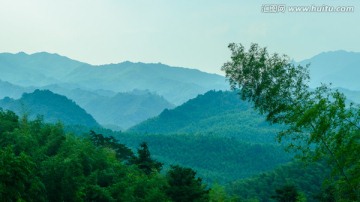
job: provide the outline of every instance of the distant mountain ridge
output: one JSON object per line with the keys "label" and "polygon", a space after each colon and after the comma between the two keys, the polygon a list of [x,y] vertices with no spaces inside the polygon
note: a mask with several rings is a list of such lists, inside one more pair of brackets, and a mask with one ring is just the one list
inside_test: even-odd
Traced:
{"label": "distant mountain ridge", "polygon": [[297,63],[303,65],[310,64],[310,86],[315,87],[320,85],[321,82],[327,84],[332,83],[332,87],[337,87],[360,91],[360,82],[358,82],[360,73],[360,52],[350,52],[342,50],[334,51],[324,52],[317,55],[309,59]]}
{"label": "distant mountain ridge", "polygon": [[213,89],[220,90],[229,88],[224,77],[214,74],[205,73],[195,69],[190,69],[178,67],[173,67],[162,64],[152,64],[125,62],[117,64],[112,64],[95,66],[85,63],[73,60],[63,56],[42,52],[29,55],[25,53],[12,54],[8,53],[4,53],[0,54],[0,71],[4,73],[0,75],[0,79],[14,84],[27,87],[28,86],[43,87],[43,86],[56,84],[63,85],[76,85],[80,88],[87,90],[110,90],[116,92],[128,92],[136,89],[143,90],[147,90],[159,94],[172,103],[178,105],[199,94]]}
{"label": "distant mountain ridge", "polygon": [[[56,54],[42,52],[33,54],[20,53],[16,54],[6,53],[0,53],[0,99],[6,96],[16,99],[20,98],[22,93],[29,93],[36,89],[48,89],[54,92],[65,96],[74,101],[91,114],[101,124],[113,129],[126,129],[140,122],[157,115],[163,110],[172,108],[176,105],[180,105],[193,98],[210,90],[227,90],[229,86],[224,77],[214,74],[209,74],[198,70],[170,66],[158,63],[151,64],[126,62],[96,66],[81,62]],[[353,101],[360,103],[360,82],[355,82],[360,72],[360,53],[341,51],[325,52],[299,63],[304,65],[310,63],[311,87],[314,87],[322,82],[327,83],[333,82],[333,87],[338,87]],[[150,92],[151,96],[132,94],[136,91],[143,92]],[[180,130],[189,132],[192,124]],[[128,100],[126,105],[122,100]],[[227,116],[233,116],[229,111]]]}
{"label": "distant mountain ridge", "polygon": [[57,54],[52,54],[44,52],[36,53],[29,55],[23,52],[15,54],[7,53],[0,53],[0,70],[2,73],[0,79],[18,85],[27,87],[28,86],[35,86],[37,87],[54,83],[61,83],[64,78],[72,71],[81,66],[88,65],[85,63],[79,62]]}
{"label": "distant mountain ridge", "polygon": [[77,83],[92,89],[104,89],[111,90],[115,92],[122,92],[131,91],[135,89],[145,90],[149,90],[165,97],[166,99],[175,104],[180,104],[197,95],[213,89],[226,89],[227,87],[224,77],[218,75],[205,73],[198,70],[175,67],[168,66],[160,63],[156,64],[151,63],[149,64],[142,63],[122,62],[124,63],[104,65],[92,68],[88,68],[84,66],[75,70],[67,77],[66,81],[70,83]]}
{"label": "distant mountain ridge", "polygon": [[0,80],[0,99],[5,97],[9,97],[17,99],[21,97],[23,93],[33,92],[35,89],[36,88],[30,87],[23,87],[16,85],[13,84],[6,81],[4,81]]}
{"label": "distant mountain ridge", "polygon": [[33,119],[39,115],[44,117],[44,121],[54,123],[59,121],[67,125],[82,125],[90,127],[95,127],[99,126],[99,125],[92,116],[88,114],[85,110],[81,108],[72,101],[65,97],[66,96],[59,95],[47,90],[36,90],[31,93],[24,93],[20,99],[15,100],[8,97],[0,100],[0,107],[4,109],[13,111],[19,115],[26,115]]}
{"label": "distant mountain ridge", "polygon": [[102,126],[115,130],[124,130],[141,122],[147,119],[159,115],[165,108],[173,108],[174,106],[162,97],[156,94],[147,91],[135,90],[130,92],[118,93],[103,90],[93,91],[84,90],[79,88],[69,89],[56,85],[42,87],[44,89],[48,89],[55,93],[61,94],[74,101],[94,117]]}

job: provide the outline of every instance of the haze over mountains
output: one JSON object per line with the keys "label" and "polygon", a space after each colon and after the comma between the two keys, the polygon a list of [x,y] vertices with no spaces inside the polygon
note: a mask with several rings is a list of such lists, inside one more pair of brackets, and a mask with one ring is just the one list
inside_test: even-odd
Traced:
{"label": "haze over mountains", "polygon": [[[19,99],[23,93],[30,93],[37,89],[48,89],[55,93],[63,95],[75,102],[89,113],[102,125],[108,128],[125,130],[147,119],[159,115],[165,109],[171,109],[193,98],[210,90],[229,90],[228,85],[224,77],[219,75],[206,73],[199,70],[168,66],[160,63],[152,64],[126,62],[96,66],[81,62],[56,54],[43,52],[30,55],[22,52],[16,54],[0,53],[0,98],[7,97]],[[360,82],[355,82],[360,72],[360,53],[341,51],[333,51],[323,53],[298,63],[303,65],[311,63],[310,69],[311,77],[310,87],[318,86],[320,82],[327,83],[333,83],[333,87],[337,87],[348,96],[350,100],[360,103]],[[178,132],[189,130],[189,125],[187,129],[182,129]]]}
{"label": "haze over mountains", "polygon": [[228,89],[228,85],[225,81],[224,77],[214,74],[205,73],[198,70],[167,66],[162,64],[152,64],[125,62],[117,64],[112,64],[97,66],[91,65],[73,60],[63,56],[43,52],[29,55],[24,53],[12,54],[6,53],[0,54],[0,71],[5,73],[0,76],[1,80],[22,86],[35,86],[37,87],[56,84],[63,87],[68,86],[76,87],[88,90],[96,90],[100,89],[118,92],[125,92],[137,89],[142,90],[149,90],[162,96],[174,104],[180,104],[197,95],[213,89],[218,90]]}
{"label": "haze over mountains", "polygon": [[360,52],[351,52],[341,50],[335,51],[323,52],[309,59],[298,62],[302,65],[310,64],[310,74],[311,78],[310,85],[312,87],[318,86],[322,83],[329,84],[327,83],[332,83],[333,87],[338,87],[347,89],[355,91],[360,91],[360,84],[359,80],[360,70]]}
{"label": "haze over mountains", "polygon": [[31,87],[23,87],[16,85],[10,83],[6,81],[1,81],[0,79],[0,98],[9,97],[17,99],[21,97],[23,93],[27,92],[31,92],[35,90],[35,88]]}
{"label": "haze over mountains", "polygon": [[6,53],[0,54],[0,71],[3,72],[0,76],[1,98],[6,96],[17,99],[25,92],[29,93],[36,89],[48,89],[56,93],[64,95],[73,100],[80,106],[93,115],[93,116],[100,124],[113,129],[125,129],[149,118],[157,115],[166,108],[171,108],[209,90],[216,89],[228,89],[224,77],[218,75],[205,73],[198,70],[174,67],[161,64],[151,64],[124,62],[124,63],[95,66],[73,60],[63,56],[43,52],[29,55],[24,53],[12,54]]}
{"label": "haze over mountains", "polygon": [[89,91],[78,88],[74,89],[69,89],[61,87],[57,85],[44,86],[43,89],[48,89],[54,92],[65,96],[73,100],[89,113],[104,127],[116,130],[123,130],[157,115],[165,109],[174,107],[174,105],[170,103],[162,97],[148,91],[135,90],[130,92],[119,93],[103,90]]}

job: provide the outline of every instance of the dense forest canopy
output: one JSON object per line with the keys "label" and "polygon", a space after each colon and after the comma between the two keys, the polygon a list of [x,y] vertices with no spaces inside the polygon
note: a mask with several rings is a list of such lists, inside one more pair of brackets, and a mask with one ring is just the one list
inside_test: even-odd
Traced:
{"label": "dense forest canopy", "polygon": [[[58,124],[54,125],[44,123],[40,120],[29,121],[25,118],[19,119],[13,112],[0,110],[0,197],[2,201],[115,201],[209,201],[209,190],[192,169],[174,166],[169,169],[166,175],[160,174],[161,163],[155,160],[151,156],[146,143],[141,144],[136,154],[115,139],[91,132],[88,138],[81,138],[64,132],[63,127]],[[180,178],[187,178],[183,183],[173,183]]]}

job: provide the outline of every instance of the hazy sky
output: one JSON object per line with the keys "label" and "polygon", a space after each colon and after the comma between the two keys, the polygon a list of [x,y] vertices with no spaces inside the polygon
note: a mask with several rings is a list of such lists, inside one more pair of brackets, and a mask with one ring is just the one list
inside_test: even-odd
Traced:
{"label": "hazy sky", "polygon": [[[45,51],[64,55],[74,59],[93,64],[117,63],[127,60],[137,62],[159,62],[171,65],[195,68],[209,72],[220,73],[220,68],[224,62],[228,60],[230,55],[227,46],[230,42],[242,43],[247,46],[252,42],[258,43],[262,46],[266,46],[273,52],[285,53],[298,61],[310,57],[323,51],[336,50],[360,51],[360,0],[329,0],[325,1],[313,0],[195,0],[142,0],[0,0],[0,52],[10,52],[14,53],[22,51],[29,53]],[[291,6],[354,6],[355,12],[339,13],[317,12],[308,13],[304,12],[292,13],[287,10],[283,13],[261,13],[262,4],[271,4]]]}

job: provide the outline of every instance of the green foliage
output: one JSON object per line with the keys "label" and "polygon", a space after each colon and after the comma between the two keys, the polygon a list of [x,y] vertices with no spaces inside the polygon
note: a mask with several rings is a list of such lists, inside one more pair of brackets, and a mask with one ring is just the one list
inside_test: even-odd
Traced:
{"label": "green foliage", "polygon": [[142,170],[146,175],[150,175],[153,172],[160,172],[161,169],[163,164],[151,158],[150,152],[148,148],[148,146],[146,142],[144,142],[140,144],[140,148],[138,148],[137,153],[137,157],[133,157],[132,161],[130,162],[138,166],[138,168]]}
{"label": "green foliage", "polygon": [[202,178],[196,178],[196,172],[189,168],[185,168],[178,166],[171,166],[170,170],[167,173],[167,179],[169,186],[166,191],[167,194],[173,201],[178,202],[208,201],[208,195],[209,191],[202,183]]}
{"label": "green foliage", "polygon": [[181,134],[185,133],[190,134],[213,134],[228,137],[235,137],[242,141],[258,143],[274,143],[275,135],[279,130],[279,126],[271,126],[265,121],[264,117],[257,114],[247,102],[239,102],[237,94],[233,92],[223,91],[209,91],[203,95],[199,95],[195,98],[172,110],[165,110],[158,116],[137,125],[128,130],[131,132],[144,133],[171,134]]}
{"label": "green foliage", "polygon": [[44,201],[43,193],[45,190],[44,186],[37,176],[34,174],[36,166],[31,157],[23,153],[16,155],[13,151],[10,146],[0,149],[0,197],[2,201]]}
{"label": "green foliage", "polygon": [[296,187],[292,185],[284,185],[284,186],[275,190],[276,193],[272,196],[270,197],[273,199],[279,202],[297,202],[300,196]]}
{"label": "green foliage", "polygon": [[238,198],[233,196],[231,197],[229,197],[224,187],[218,184],[214,184],[211,186],[211,190],[209,192],[209,202],[233,202],[238,201]]}
{"label": "green foliage", "polygon": [[336,202],[336,191],[334,187],[334,186],[329,185],[331,186],[328,186],[324,189],[318,194],[314,197],[316,199],[321,202]]}
{"label": "green foliage", "polygon": [[158,160],[164,163],[164,170],[168,169],[169,165],[180,165],[185,167],[189,167],[197,171],[198,175],[205,181],[210,184],[216,182],[223,184],[242,178],[250,177],[257,174],[274,169],[276,166],[290,161],[293,155],[285,152],[283,146],[276,144],[254,144],[241,141],[235,138],[231,138],[215,135],[208,134],[204,135],[190,134],[140,134],[117,132],[102,128],[94,128],[90,129],[86,127],[74,126],[67,127],[67,130],[77,134],[82,134],[86,136],[89,130],[94,130],[98,134],[103,134],[108,137],[112,136],[135,151],[142,142],[146,142],[149,146],[153,158]]}
{"label": "green foliage", "polygon": [[[158,173],[161,167],[160,163],[150,158],[150,154],[146,144],[142,145],[138,152],[137,165],[130,165],[117,157],[119,151],[117,147],[125,148],[113,138],[106,138],[93,132],[93,142],[88,138],[81,138],[65,133],[61,125],[46,124],[40,119],[29,121],[25,118],[16,121],[15,113],[0,111],[0,123],[7,123],[0,135],[0,198],[4,201],[108,201],[170,201],[168,178]],[[145,174],[150,168],[152,172]],[[198,186],[204,186],[199,181]],[[145,165],[149,167],[143,167],[138,165]]]}
{"label": "green foliage", "polygon": [[116,153],[117,158],[120,160],[122,160],[129,161],[129,160],[134,158],[135,157],[131,149],[130,149],[123,144],[118,143],[118,139],[117,141],[113,136],[107,137],[105,137],[101,134],[96,134],[92,129],[90,132],[90,139],[93,143],[94,145],[103,147],[107,147],[113,149]]}
{"label": "green foliage", "polygon": [[230,44],[229,47],[232,53],[231,60],[222,67],[228,77],[232,89],[238,89],[242,99],[250,101],[259,112],[266,115],[268,122],[284,124],[288,127],[279,133],[278,139],[287,138],[291,140],[289,148],[298,151],[300,156],[305,160],[311,160],[324,159],[328,161],[332,168],[337,191],[340,199],[351,200],[355,201],[360,199],[360,163],[358,153],[360,146],[359,142],[360,138],[360,108],[351,104],[347,106],[345,96],[341,93],[322,86],[310,91],[307,85],[309,78],[307,67],[295,66],[287,56],[281,56],[277,54],[269,55],[266,48],[261,48],[256,44],[252,44],[247,52],[242,45]]}
{"label": "green foliage", "polygon": [[16,128],[17,128],[19,123],[18,122],[18,117],[14,112],[10,111],[3,111],[2,107],[1,109],[0,107],[0,134],[2,134],[6,132],[11,132]]}
{"label": "green foliage", "polygon": [[313,163],[306,165],[301,162],[291,162],[291,163],[283,165],[277,168],[272,171],[267,172],[254,176],[250,178],[240,180],[230,183],[227,187],[227,189],[230,194],[238,196],[245,200],[253,199],[257,199],[266,202],[271,200],[271,196],[275,195],[275,189],[280,188],[286,185],[292,185],[297,187],[299,194],[303,193],[306,198],[308,202],[316,201],[315,199],[317,195],[321,195],[323,192],[322,183],[330,174],[330,170],[327,164],[323,163]]}
{"label": "green foliage", "polygon": [[234,138],[230,138],[213,135],[174,134],[170,135],[142,134],[122,133],[94,129],[98,132],[114,136],[120,141],[127,145],[131,148],[136,149],[142,142],[146,141],[151,149],[151,153],[154,158],[164,163],[165,170],[171,165],[180,165],[185,167],[189,167],[197,171],[198,175],[208,183],[217,182],[223,184],[236,180],[240,178],[244,178],[270,170],[283,163],[288,162],[292,156],[285,152],[282,146],[271,144],[252,144],[240,141]]}

